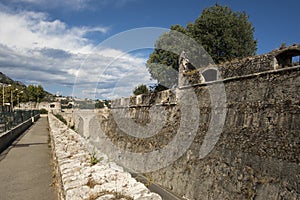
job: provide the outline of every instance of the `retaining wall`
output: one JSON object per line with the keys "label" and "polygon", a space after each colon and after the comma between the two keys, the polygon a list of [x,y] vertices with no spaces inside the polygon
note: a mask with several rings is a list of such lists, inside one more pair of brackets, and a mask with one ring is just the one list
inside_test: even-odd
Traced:
{"label": "retaining wall", "polygon": [[[153,151],[158,151],[166,146],[175,138],[182,123],[181,119],[182,111],[177,98],[179,93],[184,94],[188,89],[192,89],[197,97],[197,106],[200,114],[198,127],[193,141],[183,155],[178,159],[169,165],[160,169],[144,174],[150,179],[181,196],[191,199],[300,199],[300,95],[300,66],[230,78],[224,80],[184,87],[178,91],[167,91],[157,95],[153,94],[116,100],[112,102],[112,110],[108,116],[91,117],[89,122],[78,117],[77,127],[97,148],[105,150],[99,131],[103,131],[108,139],[117,147],[125,151],[146,154]],[[223,107],[212,108],[209,86],[223,84],[226,92],[226,116],[224,126],[214,147],[205,157],[199,155],[212,119],[212,111],[216,112]],[[151,123],[153,119],[160,118],[163,125],[157,134],[147,138],[134,137],[128,134],[128,130],[120,129],[119,121],[131,120],[138,125],[145,126]],[[160,117],[161,111],[165,113],[163,118]],[[134,162],[134,160],[127,160],[128,164]],[[113,112],[118,113],[118,117],[114,116]],[[218,103],[221,99],[215,99]]]}

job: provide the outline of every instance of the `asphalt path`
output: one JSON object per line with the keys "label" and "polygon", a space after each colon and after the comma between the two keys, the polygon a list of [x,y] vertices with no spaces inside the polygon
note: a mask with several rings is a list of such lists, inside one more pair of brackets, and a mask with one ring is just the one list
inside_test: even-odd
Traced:
{"label": "asphalt path", "polygon": [[49,135],[48,122],[46,117],[42,117],[36,122],[11,145],[8,149],[1,153],[0,158],[0,200],[53,200],[57,199],[55,191],[52,182],[51,154],[51,149],[48,145],[48,139]]}
{"label": "asphalt path", "polygon": [[[42,117],[22,135],[6,150],[0,154],[0,200],[53,200],[57,199],[56,192],[52,185],[52,174],[51,163],[51,150],[48,144],[49,131],[48,122],[46,117]],[[145,177],[140,174],[131,173],[137,180],[146,184],[151,191],[159,194],[163,200],[182,200],[182,199],[160,185],[155,183],[150,183]]]}

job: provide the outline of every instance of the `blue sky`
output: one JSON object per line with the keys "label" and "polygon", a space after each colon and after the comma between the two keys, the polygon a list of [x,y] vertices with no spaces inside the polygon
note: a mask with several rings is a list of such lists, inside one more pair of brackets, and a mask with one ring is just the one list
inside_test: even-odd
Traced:
{"label": "blue sky", "polygon": [[296,0],[276,1],[266,0],[238,1],[188,0],[182,1],[150,0],[53,0],[0,0],[0,71],[12,78],[28,84],[40,84],[51,93],[58,93],[64,95],[74,95],[80,97],[99,98],[104,99],[128,96],[136,85],[143,83],[150,84],[154,83],[146,69],[145,64],[148,55],[152,50],[155,41],[158,36],[172,25],[177,24],[184,26],[188,23],[193,21],[201,14],[202,10],[215,4],[227,5],[235,11],[244,11],[249,15],[249,19],[255,28],[255,37],[258,41],[258,49],[257,54],[267,53],[278,47],[284,42],[288,45],[295,43],[300,43],[299,32],[299,14],[300,2]]}

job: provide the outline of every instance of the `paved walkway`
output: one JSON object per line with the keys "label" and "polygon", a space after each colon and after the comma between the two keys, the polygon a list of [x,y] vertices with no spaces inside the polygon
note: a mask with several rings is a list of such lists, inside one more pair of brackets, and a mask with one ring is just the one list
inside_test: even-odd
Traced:
{"label": "paved walkway", "polygon": [[56,198],[55,190],[52,185],[52,170],[50,164],[51,159],[50,154],[51,149],[48,145],[48,135],[49,135],[47,118],[41,118],[32,126],[7,150],[0,155],[0,200],[55,200]]}

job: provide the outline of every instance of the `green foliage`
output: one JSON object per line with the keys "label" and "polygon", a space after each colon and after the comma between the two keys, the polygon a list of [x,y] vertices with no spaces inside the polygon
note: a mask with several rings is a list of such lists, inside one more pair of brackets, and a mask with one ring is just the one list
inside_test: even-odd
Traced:
{"label": "green foliage", "polygon": [[167,88],[172,88],[177,82],[177,74],[179,64],[178,63],[179,54],[189,46],[188,42],[183,38],[183,36],[187,37],[185,29],[179,25],[175,25],[170,28],[172,31],[168,33],[165,33],[160,36],[156,42],[154,52],[150,55],[148,60],[146,66],[151,75],[154,79],[158,80],[158,84]]}
{"label": "green foliage", "polygon": [[54,114],[55,117],[57,118],[66,125],[67,125],[67,122],[62,115],[58,114]]}
{"label": "green foliage", "polygon": [[111,108],[111,104],[110,100],[104,100],[104,104],[109,108]]}
{"label": "green foliage", "polygon": [[98,163],[100,161],[95,157],[94,153],[93,155],[91,155],[90,159],[91,165],[94,165]]}
{"label": "green foliage", "polygon": [[93,165],[97,164],[97,163],[102,161],[104,159],[102,156],[99,160],[96,156],[96,154],[97,153],[93,152],[90,157],[90,161],[91,165]]}
{"label": "green foliage", "polygon": [[[26,98],[25,94],[24,93],[24,86],[21,85],[21,86],[14,83],[12,84],[8,84],[4,85],[4,102],[7,103],[11,103],[12,100],[13,105],[16,106],[19,102],[23,102]],[[3,87],[1,84],[0,91],[0,96],[3,97]],[[2,103],[2,97],[1,99],[1,105]]]}
{"label": "green foliage", "polygon": [[202,14],[196,19],[194,23],[189,23],[186,28],[179,25],[170,26],[171,31],[160,36],[156,42],[154,51],[149,57],[146,66],[152,77],[157,80],[159,85],[169,88],[173,87],[177,82],[177,73],[179,65],[178,61],[180,53],[184,50],[191,64],[197,68],[207,65],[214,62],[219,63],[241,57],[251,56],[255,54],[257,47],[257,42],[254,38],[254,29],[252,25],[248,20],[248,16],[243,12],[233,12],[228,6],[224,6],[216,5],[203,10]]}
{"label": "green foliage", "polygon": [[26,89],[26,93],[28,97],[29,102],[30,101],[37,102],[41,102],[44,98],[46,95],[46,93],[41,85],[36,86],[34,85],[29,85]]}
{"label": "green foliage", "polygon": [[105,105],[103,101],[101,101],[97,100],[95,104],[95,108],[96,108],[100,109],[105,107]]}
{"label": "green foliage", "polygon": [[168,89],[168,88],[162,85],[158,84],[157,84],[153,86],[150,86],[150,91],[155,93],[163,91]]}
{"label": "green foliage", "polygon": [[110,108],[110,101],[108,100],[96,100],[95,107],[96,108],[100,109],[106,107]]}
{"label": "green foliage", "polygon": [[204,49],[208,52],[216,63],[219,63],[237,58],[251,56],[255,54],[257,47],[257,42],[254,38],[254,28],[250,22],[248,21],[248,17],[245,12],[233,12],[230,8],[226,6],[224,7],[218,4],[211,7],[203,10],[202,14],[193,24],[189,24],[187,28],[191,34],[199,43],[203,45]]}
{"label": "green foliage", "polygon": [[287,46],[285,42],[281,43],[280,49],[286,48]]}
{"label": "green foliage", "polygon": [[47,110],[43,108],[43,109],[40,110],[40,114],[48,114],[48,111]]}
{"label": "green foliage", "polygon": [[[21,82],[13,80],[4,74],[0,72],[0,77],[1,83],[4,83],[5,87],[4,92],[5,102],[8,103],[12,100],[14,105],[17,105],[18,102],[25,102],[32,101],[37,102],[46,101],[50,102],[54,100],[54,99],[53,95],[45,91],[41,85],[38,86],[30,85],[27,87]],[[3,88],[1,88],[0,93],[1,97],[3,94]]]}
{"label": "green foliage", "polygon": [[133,93],[134,95],[147,94],[150,92],[146,85],[142,84],[136,87],[135,88],[133,91]]}

